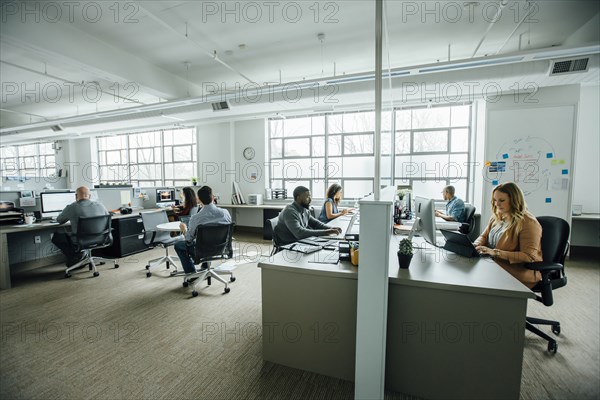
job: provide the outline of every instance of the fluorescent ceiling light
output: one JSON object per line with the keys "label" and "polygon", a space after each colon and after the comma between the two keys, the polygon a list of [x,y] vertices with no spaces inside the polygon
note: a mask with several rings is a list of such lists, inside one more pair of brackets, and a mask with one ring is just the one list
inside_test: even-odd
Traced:
{"label": "fluorescent ceiling light", "polygon": [[521,61],[525,58],[521,56],[515,57],[508,57],[497,59],[486,60],[471,62],[430,67],[419,69],[419,72],[423,73],[426,72],[432,72],[448,70],[453,70],[473,67],[495,65]]}
{"label": "fluorescent ceiling light", "polygon": [[600,45],[593,45],[595,46],[584,47],[586,48],[571,49],[553,50],[546,52],[538,54],[532,57],[534,59],[544,59],[558,57],[570,57],[593,54],[600,52]]}
{"label": "fluorescent ceiling light", "polygon": [[162,113],[161,112],[161,117],[178,121],[185,121],[184,119],[172,116],[166,115]]}

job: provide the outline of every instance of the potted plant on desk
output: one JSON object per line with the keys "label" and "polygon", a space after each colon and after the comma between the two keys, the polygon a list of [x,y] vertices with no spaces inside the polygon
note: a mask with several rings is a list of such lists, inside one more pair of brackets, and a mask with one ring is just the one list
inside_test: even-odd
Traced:
{"label": "potted plant on desk", "polygon": [[197,181],[198,182],[196,177],[192,177],[191,180],[192,185],[195,186],[197,185]]}
{"label": "potted plant on desk", "polygon": [[410,235],[409,237],[401,240],[399,244],[399,249],[397,253],[400,268],[408,269],[413,256],[413,247]]}

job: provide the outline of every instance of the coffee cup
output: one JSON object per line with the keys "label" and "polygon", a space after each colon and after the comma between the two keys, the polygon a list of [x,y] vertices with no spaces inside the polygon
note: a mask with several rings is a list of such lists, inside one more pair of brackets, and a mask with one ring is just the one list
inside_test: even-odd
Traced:
{"label": "coffee cup", "polygon": [[25,224],[30,225],[28,224],[33,224],[36,220],[37,219],[33,216],[25,216]]}

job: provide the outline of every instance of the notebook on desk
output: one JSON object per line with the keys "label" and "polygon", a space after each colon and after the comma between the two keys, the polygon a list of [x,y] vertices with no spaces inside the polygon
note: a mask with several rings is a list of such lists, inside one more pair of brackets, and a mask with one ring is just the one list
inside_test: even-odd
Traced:
{"label": "notebook on desk", "polygon": [[337,243],[337,241],[321,237],[312,236],[304,239],[299,240],[299,243],[306,244],[314,246],[326,247],[327,246],[332,246]]}
{"label": "notebook on desk", "polygon": [[286,245],[280,247],[283,249],[299,252],[305,254],[310,254],[318,251],[322,249],[322,246],[315,246],[298,242],[297,242]]}

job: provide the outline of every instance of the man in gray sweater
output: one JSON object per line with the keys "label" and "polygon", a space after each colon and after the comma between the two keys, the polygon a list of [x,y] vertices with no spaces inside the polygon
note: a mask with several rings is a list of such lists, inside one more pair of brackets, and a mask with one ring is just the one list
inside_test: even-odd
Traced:
{"label": "man in gray sweater", "polygon": [[284,210],[280,213],[278,223],[274,230],[278,243],[285,245],[308,237],[315,236],[337,235],[342,232],[340,228],[334,228],[324,224],[310,214],[309,207],[312,199],[309,188],[301,186],[297,186],[293,192],[294,202],[284,208]]}
{"label": "man in gray sweater", "polygon": [[76,236],[78,222],[80,217],[85,217],[107,215],[108,211],[102,203],[89,200],[91,196],[90,191],[87,187],[83,186],[77,189],[76,194],[76,202],[72,203],[66,207],[56,219],[58,223],[63,224],[70,221],[71,225],[70,233],[65,230],[56,232],[53,236],[52,241],[67,257],[66,265],[68,267],[81,260],[84,255],[83,252],[76,253],[73,249],[72,245],[71,236]]}

